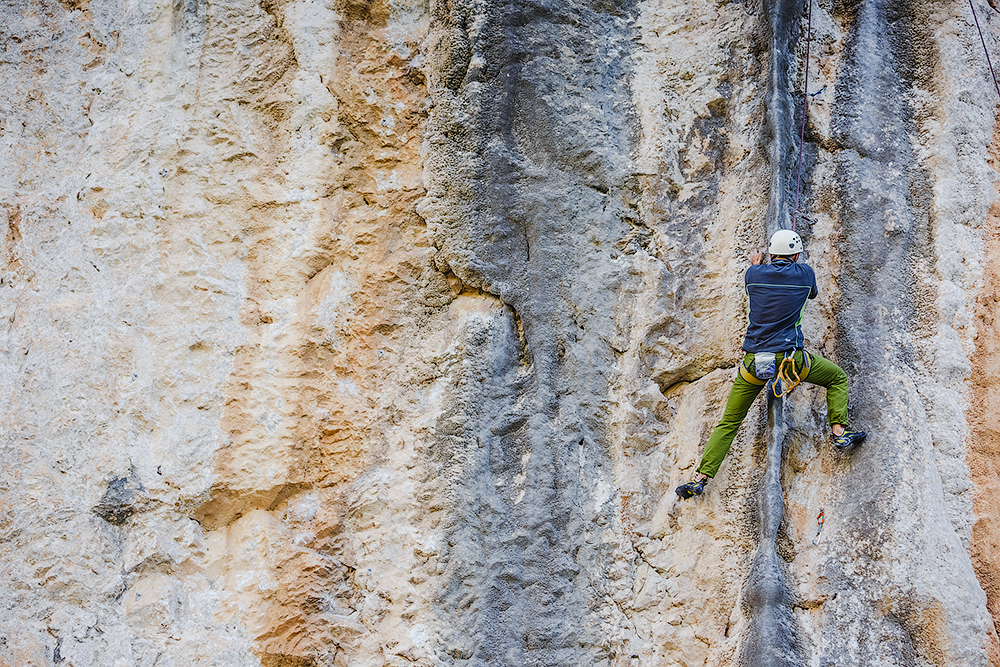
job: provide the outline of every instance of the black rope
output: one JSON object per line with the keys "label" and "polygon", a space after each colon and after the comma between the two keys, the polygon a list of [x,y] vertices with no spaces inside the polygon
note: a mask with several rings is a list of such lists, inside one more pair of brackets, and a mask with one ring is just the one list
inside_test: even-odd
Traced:
{"label": "black rope", "polygon": [[970,8],[972,12],[977,29],[979,33],[986,57],[987,62],[991,73],[998,96],[1000,98],[1000,86],[997,82],[997,78],[990,59],[987,47],[986,46],[985,41],[974,7],[973,0],[969,0]]}

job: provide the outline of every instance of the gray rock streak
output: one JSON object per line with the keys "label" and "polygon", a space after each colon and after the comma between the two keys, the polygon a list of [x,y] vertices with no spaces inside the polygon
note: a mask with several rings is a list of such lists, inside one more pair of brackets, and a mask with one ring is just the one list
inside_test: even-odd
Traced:
{"label": "gray rock streak", "polygon": [[799,655],[796,620],[792,611],[794,598],[789,589],[783,563],[776,552],[776,541],[784,513],[784,496],[781,481],[781,471],[788,430],[783,398],[772,398],[770,383],[765,390],[768,394],[768,440],[766,456],[766,467],[757,503],[757,516],[759,523],[759,540],[746,581],[742,599],[749,621],[742,643],[742,664],[755,667],[796,667],[804,663]]}
{"label": "gray rock streak", "polygon": [[600,316],[614,305],[625,261],[612,259],[614,244],[638,217],[628,202],[631,148],[636,130],[628,77],[632,3],[515,1],[437,7],[446,61],[454,64],[434,89],[439,110],[433,120],[430,202],[423,208],[439,251],[436,261],[466,282],[498,296],[508,307],[485,351],[490,370],[464,395],[463,464],[450,483],[457,514],[475,521],[456,520],[447,558],[455,563],[441,611],[468,645],[472,665],[545,665],[610,664],[608,644],[598,633],[608,559],[605,547],[586,538],[587,532],[614,522],[614,504],[595,500],[594,483],[607,463],[605,396],[614,370],[610,321]]}

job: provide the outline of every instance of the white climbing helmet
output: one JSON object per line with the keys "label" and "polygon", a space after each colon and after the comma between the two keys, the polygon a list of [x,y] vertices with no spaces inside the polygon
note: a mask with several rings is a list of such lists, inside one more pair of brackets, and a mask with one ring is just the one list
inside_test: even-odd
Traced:
{"label": "white climbing helmet", "polygon": [[791,256],[802,252],[803,248],[803,244],[801,238],[796,232],[785,229],[777,231],[771,236],[767,252],[771,255]]}

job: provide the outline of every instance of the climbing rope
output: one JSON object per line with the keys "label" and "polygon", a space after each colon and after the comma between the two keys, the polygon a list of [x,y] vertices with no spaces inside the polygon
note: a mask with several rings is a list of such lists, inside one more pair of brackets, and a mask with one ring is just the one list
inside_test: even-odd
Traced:
{"label": "climbing rope", "polygon": [[984,50],[989,68],[999,97],[1000,97],[1000,86],[997,82],[997,78],[993,68],[985,42],[985,41],[974,7],[973,0],[969,0],[970,8],[972,11],[973,16]]}
{"label": "climbing rope", "polygon": [[808,92],[809,66],[811,42],[811,16],[812,0],[807,0],[808,4],[807,50],[806,57],[805,79],[803,91],[803,108],[797,164],[797,174],[796,191],[794,211],[792,221],[792,230],[795,232],[799,209],[799,201],[801,186],[802,163],[804,140],[804,135],[808,111],[808,100],[810,96]]}

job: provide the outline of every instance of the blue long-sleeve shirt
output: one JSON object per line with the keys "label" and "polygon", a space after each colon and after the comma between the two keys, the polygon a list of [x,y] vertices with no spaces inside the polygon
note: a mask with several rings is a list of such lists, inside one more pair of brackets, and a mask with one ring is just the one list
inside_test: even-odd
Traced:
{"label": "blue long-sleeve shirt", "polygon": [[779,258],[770,264],[753,265],[746,271],[745,288],[749,299],[748,324],[743,349],[748,352],[779,352],[802,348],[804,340],[800,325],[806,301],[817,296],[818,290],[814,273],[810,266]]}

